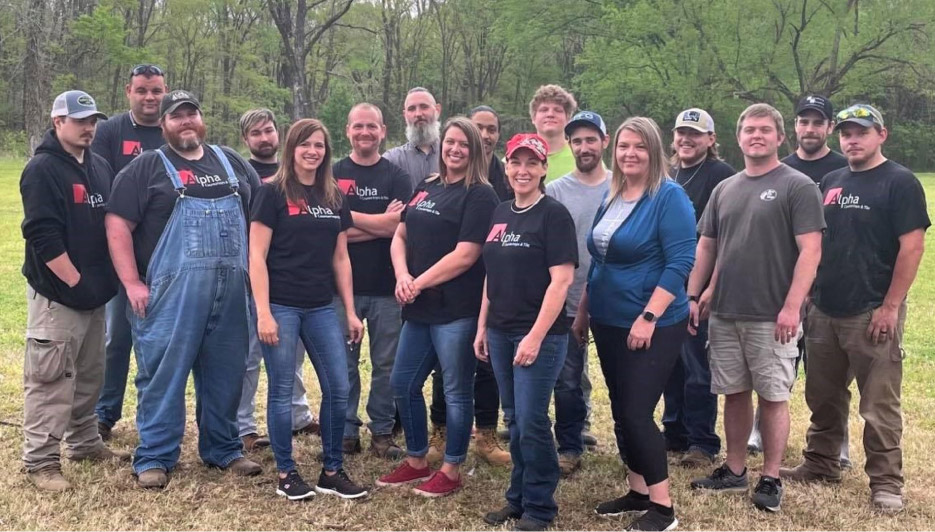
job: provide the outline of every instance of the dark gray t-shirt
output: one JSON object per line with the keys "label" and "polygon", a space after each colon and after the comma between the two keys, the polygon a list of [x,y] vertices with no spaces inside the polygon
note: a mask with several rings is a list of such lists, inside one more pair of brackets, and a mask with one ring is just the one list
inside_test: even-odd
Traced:
{"label": "dark gray t-shirt", "polygon": [[712,313],[721,318],[754,321],[774,321],[781,310],[792,281],[799,252],[795,236],[823,230],[825,226],[820,192],[817,186],[809,177],[781,163],[776,169],[753,178],[742,171],[720,183],[715,189],[699,223],[700,235],[717,239],[717,267],[719,272],[712,303]]}

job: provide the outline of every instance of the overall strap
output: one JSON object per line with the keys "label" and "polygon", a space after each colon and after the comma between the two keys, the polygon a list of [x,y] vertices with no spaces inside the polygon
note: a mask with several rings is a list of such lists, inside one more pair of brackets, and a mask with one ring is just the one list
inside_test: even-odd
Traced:
{"label": "overall strap", "polygon": [[235,175],[235,174],[228,158],[223,149],[216,145],[209,145],[209,146],[219,159],[227,174],[228,183],[235,193],[237,193],[239,188],[239,181]]}
{"label": "overall strap", "polygon": [[176,191],[180,196],[184,196],[185,187],[182,183],[180,178],[179,173],[162,149],[154,150],[158,153],[162,161],[166,171]]}

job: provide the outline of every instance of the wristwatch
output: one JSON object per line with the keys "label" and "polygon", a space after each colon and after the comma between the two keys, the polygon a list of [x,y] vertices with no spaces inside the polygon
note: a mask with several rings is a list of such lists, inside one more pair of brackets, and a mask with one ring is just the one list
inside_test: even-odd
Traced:
{"label": "wristwatch", "polygon": [[656,321],[657,317],[654,313],[648,310],[645,310],[642,315],[642,318],[648,322],[652,323]]}
{"label": "wristwatch", "polygon": [[696,304],[699,300],[699,296],[697,296],[689,295],[688,298],[690,302],[696,302]]}

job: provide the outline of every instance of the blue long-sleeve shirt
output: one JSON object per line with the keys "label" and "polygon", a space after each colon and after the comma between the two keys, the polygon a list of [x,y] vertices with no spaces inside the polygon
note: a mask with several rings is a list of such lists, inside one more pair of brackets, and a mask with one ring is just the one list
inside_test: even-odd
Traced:
{"label": "blue long-sleeve shirt", "polygon": [[694,263],[696,236],[694,208],[687,194],[680,185],[666,178],[655,195],[644,194],[631,213],[612,236],[605,256],[598,252],[593,239],[593,227],[602,219],[610,202],[599,208],[586,243],[592,259],[588,280],[588,302],[591,319],[602,324],[626,328],[630,328],[643,311],[657,286],[674,295],[675,299],[658,319],[657,326],[671,325],[687,318],[689,311],[686,290],[686,281]]}

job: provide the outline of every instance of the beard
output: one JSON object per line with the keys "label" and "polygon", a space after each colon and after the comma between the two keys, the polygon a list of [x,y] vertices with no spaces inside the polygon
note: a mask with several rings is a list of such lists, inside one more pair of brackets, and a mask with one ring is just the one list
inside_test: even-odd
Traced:
{"label": "beard", "polygon": [[274,145],[270,143],[263,143],[255,148],[250,150],[252,155],[258,158],[268,158],[272,157],[276,155],[279,149],[279,145]]}
{"label": "beard", "polygon": [[806,139],[801,139],[798,144],[801,149],[806,153],[810,155],[817,153],[824,147],[825,143],[819,139],[811,138]]}
{"label": "beard", "polygon": [[203,144],[206,134],[206,129],[203,123],[189,127],[196,133],[196,138],[182,138],[178,132],[165,130],[163,132],[167,143],[174,149],[179,152],[190,152],[195,150]]}
{"label": "beard", "polygon": [[415,146],[422,146],[434,144],[440,139],[440,123],[437,119],[430,122],[419,124],[407,124],[406,131],[407,140]]}
{"label": "beard", "polygon": [[575,163],[576,167],[580,172],[585,173],[591,172],[593,170],[599,165],[601,164],[601,159],[598,155],[594,154],[587,154],[589,157],[588,161],[584,161],[583,158],[575,157]]}

